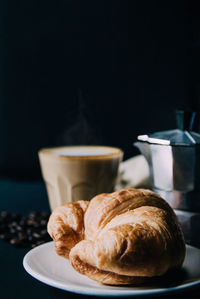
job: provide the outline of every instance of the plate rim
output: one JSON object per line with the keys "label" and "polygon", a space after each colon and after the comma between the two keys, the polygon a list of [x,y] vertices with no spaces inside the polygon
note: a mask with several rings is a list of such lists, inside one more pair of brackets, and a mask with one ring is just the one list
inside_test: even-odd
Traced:
{"label": "plate rim", "polygon": [[[141,290],[136,290],[132,289],[122,290],[119,289],[120,292],[116,293],[117,292],[112,290],[96,289],[95,290],[91,287],[84,287],[78,286],[73,283],[69,283],[66,281],[65,285],[48,277],[32,269],[28,262],[29,257],[34,253],[41,250],[41,247],[47,247],[53,245],[53,241],[50,241],[36,247],[28,251],[25,255],[23,259],[23,266],[27,273],[39,281],[45,284],[62,290],[67,291],[78,294],[86,295],[90,296],[107,297],[127,297],[132,296],[136,297],[143,296],[150,296],[158,294],[164,294],[175,293],[180,292],[186,289],[197,287],[200,283],[200,278],[192,282],[187,282],[177,286],[168,288],[164,288]],[[196,247],[186,244],[186,248],[191,248],[200,251],[200,249]]]}

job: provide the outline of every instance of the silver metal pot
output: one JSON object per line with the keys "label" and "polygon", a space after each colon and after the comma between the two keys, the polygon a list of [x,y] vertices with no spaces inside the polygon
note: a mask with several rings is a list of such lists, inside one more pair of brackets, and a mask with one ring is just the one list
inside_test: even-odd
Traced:
{"label": "silver metal pot", "polygon": [[150,172],[150,180],[153,190],[161,195],[173,208],[183,210],[200,212],[200,134],[192,131],[184,130],[180,129],[158,132],[146,135],[139,135],[134,145],[139,148],[140,152],[144,155],[148,163]]}

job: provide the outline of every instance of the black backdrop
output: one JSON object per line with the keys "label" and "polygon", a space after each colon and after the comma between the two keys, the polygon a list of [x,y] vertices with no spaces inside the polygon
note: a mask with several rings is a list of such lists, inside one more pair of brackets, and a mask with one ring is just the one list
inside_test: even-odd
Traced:
{"label": "black backdrop", "polygon": [[194,1],[121,1],[117,0],[85,1],[79,0],[41,1],[31,0],[27,1],[1,0],[0,15],[0,173],[1,177],[8,177],[18,179],[39,179],[40,173],[37,152],[41,147],[68,144],[102,144],[118,146],[125,151],[125,160],[138,152],[132,145],[138,134],[173,128],[176,126],[173,113],[174,109],[188,107],[199,110],[199,61],[200,29],[199,8]]}

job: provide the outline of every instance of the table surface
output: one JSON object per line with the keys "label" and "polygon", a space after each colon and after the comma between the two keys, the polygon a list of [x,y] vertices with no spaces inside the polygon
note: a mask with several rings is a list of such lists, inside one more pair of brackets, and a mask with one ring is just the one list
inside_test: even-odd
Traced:
{"label": "table surface", "polygon": [[[24,299],[40,298],[56,299],[67,298],[91,298],[90,296],[80,295],[60,290],[46,285],[31,277],[24,269],[22,263],[24,255],[28,252],[29,249],[16,248],[11,245],[10,244],[0,240],[0,260],[1,270],[0,277],[1,299],[10,299],[17,298]],[[33,210],[49,211],[48,201],[44,184],[41,182],[14,182],[6,180],[0,180],[0,211],[5,210],[26,214]],[[189,289],[184,291],[186,293],[192,298],[197,298],[200,294],[200,288],[193,289]],[[169,297],[178,299],[183,297],[183,293],[178,293],[176,294],[165,295],[165,298]]]}

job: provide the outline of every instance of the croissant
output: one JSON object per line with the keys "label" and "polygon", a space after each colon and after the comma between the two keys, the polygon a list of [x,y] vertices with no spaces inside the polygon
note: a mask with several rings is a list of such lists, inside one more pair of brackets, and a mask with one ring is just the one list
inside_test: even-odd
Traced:
{"label": "croissant", "polygon": [[68,259],[70,250],[80,241],[84,239],[84,215],[90,202],[86,201],[78,201],[76,202],[72,202],[64,204],[54,209],[49,219],[47,226],[47,230],[50,235],[54,241],[55,251],[56,249],[57,254]]}
{"label": "croissant", "polygon": [[[51,215],[48,226],[48,230],[55,242],[57,253],[65,257],[69,257],[70,262],[74,269],[80,273],[85,275],[94,280],[104,284],[117,285],[139,285],[148,281],[153,277],[161,276],[170,269],[176,268],[181,266],[185,257],[185,245],[182,232],[177,221],[176,215],[168,203],[157,194],[149,190],[128,188],[120,190],[109,194],[101,194],[94,197],[82,210],[80,219],[71,207],[73,217],[68,215],[70,211],[67,205],[73,206],[80,205],[80,202],[67,204],[58,208]],[[78,224],[72,227],[70,217],[79,219]],[[59,217],[62,217],[62,234],[60,225],[58,221]],[[67,226],[67,233],[64,231]],[[72,234],[69,233],[69,226]],[[63,216],[59,216],[60,212]]]}

